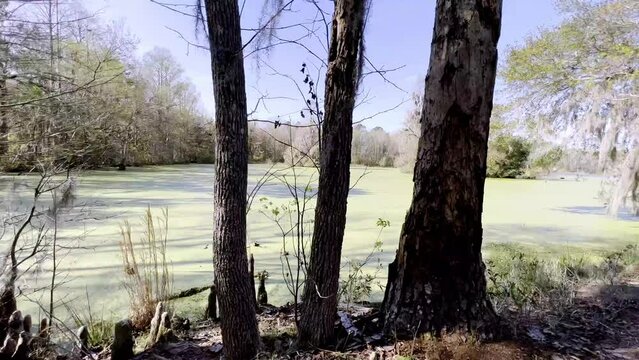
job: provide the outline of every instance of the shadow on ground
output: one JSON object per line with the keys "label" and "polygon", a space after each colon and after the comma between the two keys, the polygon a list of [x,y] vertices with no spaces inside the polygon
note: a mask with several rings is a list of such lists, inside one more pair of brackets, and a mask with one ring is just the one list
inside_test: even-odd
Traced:
{"label": "shadow on ground", "polygon": [[[607,210],[605,206],[575,206],[571,207],[563,207],[555,209],[559,211],[577,214],[590,215],[594,215],[607,216]],[[616,217],[620,220],[629,221],[639,221],[639,217],[633,213],[627,208],[623,208]]]}
{"label": "shadow on ground", "polygon": [[[547,359],[551,360],[596,359],[639,359],[639,268],[615,284],[599,284],[586,286],[580,289],[570,306],[529,315],[504,316],[505,323],[512,325],[515,332],[510,340],[480,343],[458,335],[446,336],[437,341],[422,338],[404,341],[393,341],[388,339],[363,337],[366,343],[358,345],[354,335],[339,351],[323,351],[319,350],[301,351],[295,348],[295,328],[290,307],[262,307],[259,317],[262,338],[266,352],[258,359],[403,359],[478,360],[483,359],[520,360]],[[135,359],[142,360],[163,358],[180,359],[220,359],[222,354],[221,334],[218,324],[213,322],[204,322],[199,324],[179,342],[162,345],[139,354]],[[357,311],[351,311],[354,327],[363,330],[358,319]],[[362,314],[361,319],[370,317]]]}
{"label": "shadow on ground", "polygon": [[530,319],[519,324],[518,329],[537,347],[545,348],[557,353],[557,359],[639,359],[639,268],[618,283],[604,285],[600,284],[585,286],[578,292],[572,305],[562,309],[537,314]]}

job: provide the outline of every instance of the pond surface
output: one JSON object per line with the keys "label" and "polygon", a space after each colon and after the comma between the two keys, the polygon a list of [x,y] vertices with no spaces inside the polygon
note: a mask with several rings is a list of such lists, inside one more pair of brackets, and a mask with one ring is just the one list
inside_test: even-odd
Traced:
{"label": "pond surface", "polygon": [[[168,256],[172,262],[175,290],[209,284],[212,278],[211,244],[212,234],[212,165],[175,165],[129,169],[125,172],[111,171],[90,171],[76,179],[75,207],[63,217],[60,227],[60,242],[80,246],[66,255],[60,265],[65,283],[57,295],[78,307],[86,306],[86,293],[90,298],[92,310],[121,315],[127,312],[126,292],[122,285],[123,273],[119,247],[121,223],[126,219],[133,225],[134,239],[142,236],[141,217],[149,206],[157,216],[165,206],[169,213]],[[639,238],[639,220],[628,216],[617,219],[606,217],[603,203],[597,197],[600,187],[600,180],[593,178],[577,180],[573,177],[566,180],[487,180],[485,195],[484,224],[485,243],[514,242],[549,248],[565,245],[574,245],[588,249],[609,248],[637,242]],[[380,256],[383,265],[392,261],[404,216],[409,205],[412,191],[412,176],[396,169],[376,168],[368,169],[353,167],[351,176],[354,181],[367,172],[354,186],[349,198],[347,226],[343,251],[344,259],[362,259],[371,252],[379,232],[376,223],[379,218],[388,219],[392,225],[381,233],[383,251]],[[267,286],[270,301],[278,305],[290,299],[282,278],[280,255],[282,248],[279,232],[275,224],[260,212],[260,198],[265,197],[276,206],[291,201],[287,187],[274,179],[260,189],[248,218],[248,235],[249,251],[255,255],[255,271],[267,270],[270,274]],[[3,207],[16,214],[29,205],[29,190],[27,186],[14,186],[27,181],[22,177],[0,176],[0,194],[4,194]],[[43,265],[37,279],[23,280],[23,288],[37,288],[49,281],[46,270],[50,265]],[[249,189],[253,188],[270,166],[251,164]],[[315,174],[308,168],[298,175],[301,188]],[[9,243],[6,235],[2,243]],[[44,198],[41,206],[47,206]]]}

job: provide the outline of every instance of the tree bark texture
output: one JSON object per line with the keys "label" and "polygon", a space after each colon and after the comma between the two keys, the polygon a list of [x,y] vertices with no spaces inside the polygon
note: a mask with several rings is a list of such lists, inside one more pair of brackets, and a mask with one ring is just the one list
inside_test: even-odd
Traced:
{"label": "tree bark texture", "polygon": [[[8,151],[8,139],[9,127],[8,110],[6,107],[8,100],[8,82],[7,80],[9,76],[8,72],[9,64],[9,50],[7,42],[0,33],[0,156],[5,156]],[[7,16],[6,12],[7,2],[0,4],[0,22],[4,22]],[[0,158],[0,162],[4,159]]]}
{"label": "tree bark texture", "polygon": [[246,249],[246,205],[248,158],[248,130],[244,67],[238,2],[234,0],[205,0],[210,45],[215,105],[215,128],[217,143],[216,152],[214,195],[214,235],[213,242],[214,280],[217,293],[221,322],[221,330],[226,358],[243,360],[255,357],[260,346],[260,338],[255,312],[255,304],[247,265],[248,261]]}
{"label": "tree bark texture", "polygon": [[402,337],[414,337],[416,333],[431,332],[439,335],[442,331],[491,331],[496,316],[486,293],[485,267],[481,256],[482,234],[482,215],[489,123],[492,108],[497,60],[497,44],[500,33],[501,13],[501,0],[438,0],[428,74],[426,78],[417,160],[414,171],[414,190],[412,202],[401,231],[399,248],[394,261],[389,268],[389,279],[383,304],[384,326],[387,333]]}
{"label": "tree bark texture", "polygon": [[5,339],[8,331],[9,318],[13,312],[17,310],[17,304],[15,294],[15,281],[10,280],[4,286],[0,293],[0,338]]}
{"label": "tree bark texture", "polygon": [[337,306],[337,295],[340,267],[340,259],[346,219],[347,199],[349,190],[352,132],[352,118],[361,67],[360,56],[367,4],[366,0],[336,0],[333,15],[328,67],[325,84],[325,113],[322,128],[319,181],[314,228],[308,272],[303,297],[299,326],[299,340],[301,344],[320,346],[327,345],[332,340]]}
{"label": "tree bark texture", "polygon": [[210,289],[209,294],[207,300],[206,317],[209,319],[216,320],[218,319],[217,310],[217,293],[214,285],[210,287]]}
{"label": "tree bark texture", "polygon": [[[5,156],[8,151],[8,146],[9,120],[7,115],[8,109],[4,107],[7,103],[8,92],[7,85],[6,72],[2,68],[0,75],[0,156]],[[0,66],[4,67],[4,65],[0,65]]]}

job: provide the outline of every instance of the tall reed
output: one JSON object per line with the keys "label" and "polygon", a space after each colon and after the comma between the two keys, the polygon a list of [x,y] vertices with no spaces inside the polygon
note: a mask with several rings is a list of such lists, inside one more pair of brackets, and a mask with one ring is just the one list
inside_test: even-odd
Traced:
{"label": "tall reed", "polygon": [[154,219],[151,209],[147,208],[145,214],[142,218],[143,234],[136,243],[133,238],[131,225],[126,219],[120,227],[121,238],[120,247],[123,262],[124,284],[129,296],[131,317],[134,327],[141,329],[148,327],[154,314],[155,308],[158,302],[167,300],[171,296],[173,286],[172,265],[167,258],[168,226],[168,209],[163,209],[161,215]]}

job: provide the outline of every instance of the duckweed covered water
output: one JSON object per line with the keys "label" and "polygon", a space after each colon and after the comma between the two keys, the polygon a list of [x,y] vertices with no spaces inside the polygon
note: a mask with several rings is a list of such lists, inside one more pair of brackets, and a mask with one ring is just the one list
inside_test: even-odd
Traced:
{"label": "duckweed covered water", "polygon": [[[66,255],[61,265],[66,281],[58,295],[79,307],[86,305],[85,291],[90,295],[92,311],[121,316],[127,312],[126,292],[122,286],[123,273],[119,252],[120,226],[125,218],[131,223],[136,237],[141,235],[140,220],[148,206],[158,215],[165,206],[169,212],[169,257],[173,264],[175,290],[207,285],[212,279],[211,243],[212,235],[212,165],[175,165],[144,168],[130,168],[126,172],[110,171],[89,171],[76,180],[75,208],[65,215],[60,227],[61,241],[81,247]],[[591,251],[613,248],[639,241],[639,220],[628,216],[613,220],[606,216],[604,205],[597,196],[600,189],[600,180],[593,178],[577,180],[573,177],[566,180],[486,180],[484,215],[484,244],[516,243],[547,249],[560,249],[565,246]],[[375,226],[378,218],[390,220],[391,226],[382,232],[383,250],[380,256],[384,265],[392,260],[405,214],[412,194],[412,176],[397,169],[353,167],[351,176],[354,182],[364,171],[368,172],[354,187],[349,198],[347,225],[343,250],[344,259],[364,258],[373,248],[379,229]],[[274,180],[261,188],[248,219],[248,249],[254,254],[256,271],[266,270],[271,274],[267,284],[270,301],[278,305],[290,300],[282,275],[280,256],[282,246],[278,230],[259,210],[259,198],[266,197],[275,205],[291,201],[286,186]],[[24,183],[24,177],[1,176],[0,191],[5,199],[1,206],[16,214],[29,205],[30,189]],[[25,289],[45,285],[49,280],[46,270],[49,265],[44,265],[36,278],[21,284]],[[269,167],[265,165],[250,165],[250,190]],[[300,183],[304,184],[313,173],[310,168],[300,173]],[[46,207],[47,199],[43,199],[42,206]],[[6,234],[3,243],[9,244]]]}

